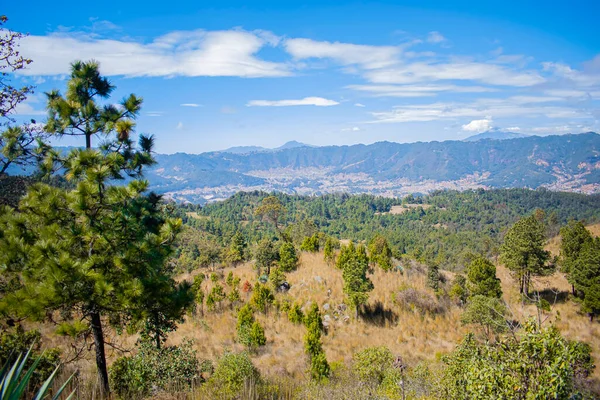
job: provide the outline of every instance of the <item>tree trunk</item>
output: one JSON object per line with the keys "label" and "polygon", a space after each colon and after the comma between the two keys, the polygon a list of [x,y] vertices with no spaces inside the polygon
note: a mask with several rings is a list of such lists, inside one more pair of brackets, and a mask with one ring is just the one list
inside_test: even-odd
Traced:
{"label": "tree trunk", "polygon": [[85,136],[86,140],[86,149],[91,149],[91,136],[90,134],[86,134]]}
{"label": "tree trunk", "polygon": [[591,322],[593,322],[594,314],[593,313],[589,313],[590,321]]}
{"label": "tree trunk", "polygon": [[572,286],[572,292],[573,296],[576,296],[576,292],[575,289],[574,284],[570,285]]}
{"label": "tree trunk", "polygon": [[109,383],[106,360],[104,342],[101,318],[99,311],[95,310],[91,312],[91,324],[95,347],[96,361],[102,396],[107,396],[109,392]]}

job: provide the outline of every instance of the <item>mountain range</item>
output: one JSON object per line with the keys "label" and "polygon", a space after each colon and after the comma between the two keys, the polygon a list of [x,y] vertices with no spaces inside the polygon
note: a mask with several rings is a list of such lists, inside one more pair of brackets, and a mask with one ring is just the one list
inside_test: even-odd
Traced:
{"label": "mountain range", "polygon": [[472,142],[482,140],[484,139],[499,140],[516,139],[529,137],[530,136],[525,134],[514,132],[506,132],[494,129],[471,136],[462,141],[468,141]]}
{"label": "mountain range", "polygon": [[412,193],[424,193],[439,189],[463,189],[502,187],[524,187],[592,193],[600,191],[600,135],[591,132],[583,134],[552,136],[529,136],[499,140],[481,137],[475,141],[455,141],[406,143],[380,142],[368,145],[310,147],[294,141],[277,149],[234,148],[223,151],[194,154],[179,153],[168,155],[157,154],[158,165],[147,172],[146,176],[154,190],[177,200],[204,202],[225,198],[240,190],[278,190],[283,192],[314,195],[335,192],[368,193],[390,196],[397,196]]}
{"label": "mountain range", "polygon": [[258,152],[270,152],[288,149],[302,147],[317,147],[310,145],[306,144],[296,141],[290,141],[279,147],[275,148],[267,148],[259,146],[240,146],[232,147],[219,152],[225,153],[240,154],[246,154]]}

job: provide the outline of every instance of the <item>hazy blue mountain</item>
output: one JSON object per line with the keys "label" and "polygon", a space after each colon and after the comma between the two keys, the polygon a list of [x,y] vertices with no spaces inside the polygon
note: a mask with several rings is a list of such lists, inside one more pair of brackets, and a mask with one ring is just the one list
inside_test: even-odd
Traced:
{"label": "hazy blue mountain", "polygon": [[259,146],[240,146],[232,147],[218,152],[224,153],[239,154],[246,154],[258,152],[270,152],[301,147],[316,147],[311,145],[306,144],[296,141],[290,141],[279,147],[271,149]]}
{"label": "hazy blue mountain", "polygon": [[437,189],[466,189],[478,187],[522,187],[537,188],[542,186],[557,190],[593,192],[600,191],[600,135],[591,132],[584,134],[540,137],[536,136],[504,140],[424,142],[402,144],[389,142],[382,142],[366,145],[311,147],[295,147],[274,151],[239,154],[213,152],[194,155],[189,154],[157,155],[158,166],[148,171],[146,175],[155,190],[173,194],[200,201],[204,198],[224,197],[240,190],[279,190],[291,193],[314,194],[343,191],[357,193],[364,192],[388,195],[399,195],[412,192],[426,192]]}
{"label": "hazy blue mountain", "polygon": [[499,140],[516,139],[529,137],[530,135],[514,132],[508,132],[497,130],[491,130],[476,135],[470,136],[462,141],[472,142],[481,140],[486,139],[495,140]]}

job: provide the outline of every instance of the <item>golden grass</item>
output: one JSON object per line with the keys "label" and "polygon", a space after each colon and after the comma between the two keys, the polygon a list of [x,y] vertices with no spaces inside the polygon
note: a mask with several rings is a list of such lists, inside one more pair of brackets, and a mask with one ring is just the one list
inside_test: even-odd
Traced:
{"label": "golden grass", "polygon": [[[434,360],[440,355],[451,351],[470,328],[460,324],[461,308],[452,305],[445,313],[437,315],[423,315],[401,308],[393,301],[393,297],[400,287],[408,285],[434,295],[427,287],[424,274],[409,271],[403,274],[392,272],[386,273],[377,268],[371,276],[375,288],[370,295],[370,304],[380,301],[383,306],[397,314],[397,322],[378,325],[354,319],[352,310],[345,311],[351,317],[349,322],[332,320],[328,335],[323,336],[323,345],[328,361],[349,363],[355,351],[372,346],[387,346],[393,353],[401,355],[411,366],[422,360]],[[304,326],[291,324],[285,315],[279,315],[274,308],[267,315],[257,314],[257,318],[265,329],[268,344],[251,356],[255,364],[265,376],[302,380],[306,378],[307,360],[303,349]],[[303,305],[304,309],[312,302],[317,302],[324,314],[328,314],[340,304],[345,303],[340,271],[324,262],[322,253],[302,253],[299,268],[286,276],[293,288],[286,294],[277,294],[278,299],[288,298]],[[236,342],[236,312],[226,305],[221,312],[206,312],[188,317],[169,338],[168,344],[178,344],[185,338],[193,338],[200,358],[215,360],[227,350],[240,351],[244,348]],[[547,323],[554,323],[567,338],[585,341],[591,345],[596,363],[600,358],[600,326],[598,322],[590,323],[588,318],[578,312],[578,305],[570,299],[553,304],[551,313],[544,315]],[[521,320],[537,316],[535,306],[522,304],[514,281],[506,268],[498,265],[497,274],[501,280],[504,298],[515,319]],[[550,277],[534,279],[533,285],[536,290],[552,289],[558,292],[569,292],[570,286],[562,274],[557,273]],[[246,279],[254,285],[257,278],[251,262],[221,271],[225,277],[230,271],[241,278],[242,285]],[[69,349],[69,340],[53,335],[50,325],[44,325],[41,330],[45,338],[44,346]],[[107,329],[110,341],[132,349],[138,336],[116,335]],[[95,368],[92,354],[88,353],[86,359],[77,364],[85,376],[94,379]],[[120,353],[108,347],[109,361],[113,361]],[[207,295],[213,284],[208,278],[202,285]],[[600,383],[600,368],[596,368],[591,378]],[[183,275],[178,279],[192,279],[199,271]],[[600,234],[600,224],[590,227],[595,235]],[[443,270],[444,275],[449,282],[455,275]],[[555,237],[548,245],[552,249],[559,239]],[[330,312],[324,311],[324,304],[329,304]],[[241,293],[245,302],[250,294]]]}
{"label": "golden grass", "polygon": [[[345,311],[351,317],[349,322],[332,320],[328,334],[323,337],[323,346],[329,361],[349,362],[355,352],[366,347],[384,345],[411,362],[434,359],[436,354],[451,351],[454,346],[467,331],[459,322],[460,308],[452,307],[445,315],[425,316],[401,309],[393,302],[393,294],[403,285],[409,285],[425,291],[425,278],[420,275],[405,276],[398,273],[385,273],[377,268],[371,277],[375,287],[370,297],[370,304],[380,301],[385,308],[397,313],[398,322],[381,326],[354,319],[352,310]],[[290,323],[285,315],[278,315],[274,309],[267,315],[258,315],[258,319],[264,326],[268,344],[252,358],[263,374],[273,376],[284,375],[296,378],[304,376],[307,365],[303,347],[304,327]],[[331,311],[346,301],[342,289],[343,282],[340,271],[324,262],[322,253],[302,253],[300,267],[286,277],[292,288],[287,294],[277,294],[278,298],[288,298],[303,305],[305,309],[312,302],[317,302],[323,313],[333,317],[332,312],[323,311],[324,304],[329,304]],[[241,346],[235,343],[235,314],[227,309],[221,313],[205,313],[203,317],[198,316],[188,318],[169,339],[169,343],[178,343],[185,337],[194,338],[201,357],[215,359],[226,350],[242,350]],[[255,281],[255,274],[250,263],[234,269],[225,269],[225,275],[231,270],[243,280]],[[205,281],[204,288],[207,293],[213,283]]]}

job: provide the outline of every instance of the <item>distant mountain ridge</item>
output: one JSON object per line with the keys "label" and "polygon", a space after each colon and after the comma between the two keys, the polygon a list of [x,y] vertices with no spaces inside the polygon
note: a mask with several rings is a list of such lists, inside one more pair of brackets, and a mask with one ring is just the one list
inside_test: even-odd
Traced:
{"label": "distant mountain ridge", "polygon": [[270,152],[277,151],[294,148],[303,147],[317,147],[310,145],[306,144],[296,141],[290,141],[279,147],[275,148],[267,148],[259,146],[237,146],[226,149],[218,152],[224,153],[241,154],[246,154],[258,152]]}
{"label": "distant mountain ridge", "polygon": [[463,141],[472,142],[487,139],[494,140],[498,140],[517,139],[530,137],[530,135],[514,132],[508,132],[497,130],[491,130],[475,135],[463,139]]}
{"label": "distant mountain ridge", "polygon": [[502,187],[545,187],[550,189],[591,193],[600,192],[600,135],[591,132],[583,134],[539,137],[531,136],[515,139],[468,141],[423,142],[401,144],[389,142],[380,142],[369,145],[310,147],[302,146],[243,154],[212,152],[194,155],[181,153],[169,155],[156,155],[158,165],[147,172],[152,189],[176,199],[202,202],[225,198],[240,190],[277,190],[289,193],[308,194],[319,194],[335,192],[368,193],[392,196],[443,189],[463,189]]}

